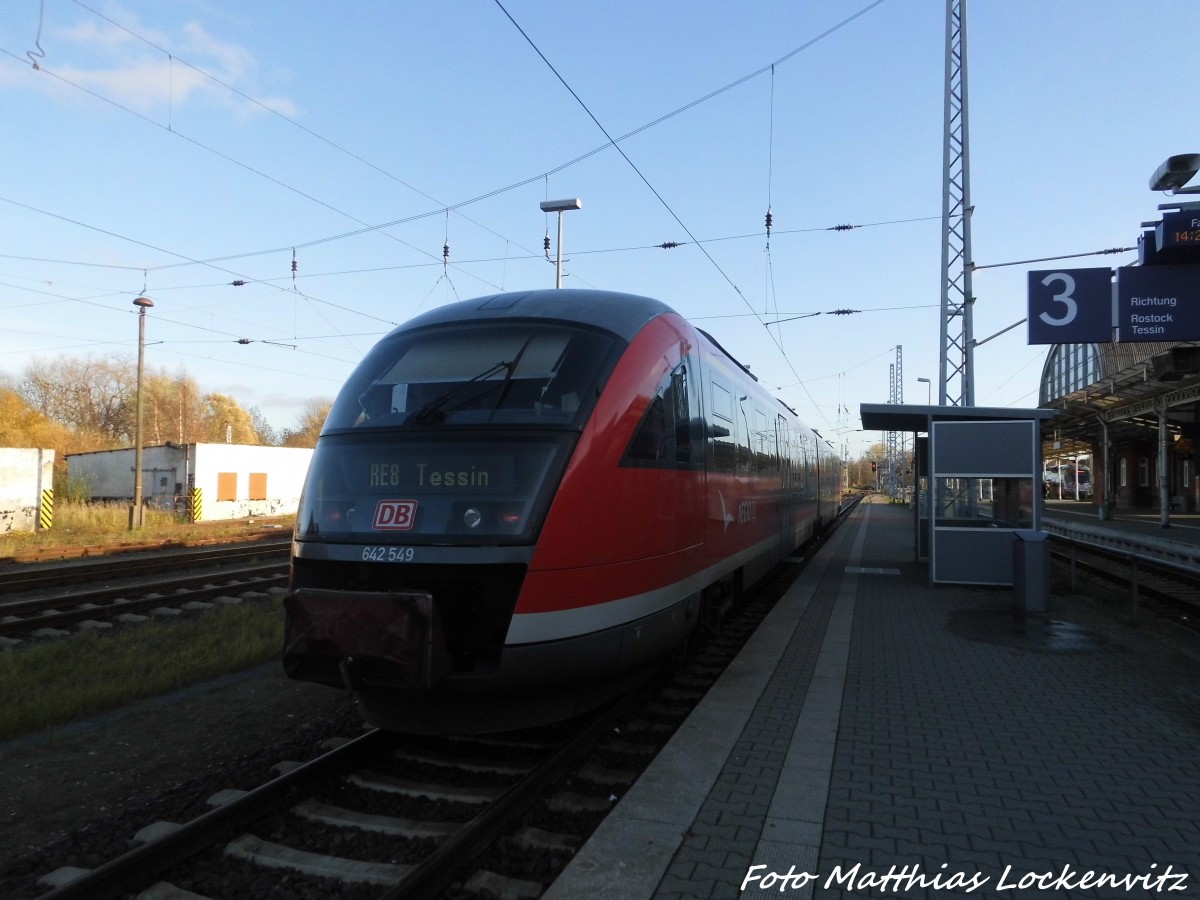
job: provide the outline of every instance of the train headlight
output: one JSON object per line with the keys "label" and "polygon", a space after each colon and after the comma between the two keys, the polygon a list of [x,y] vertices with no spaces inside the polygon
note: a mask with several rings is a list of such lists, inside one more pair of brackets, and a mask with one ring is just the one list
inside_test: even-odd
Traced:
{"label": "train headlight", "polygon": [[463,522],[469,528],[473,529],[478,527],[481,523],[483,519],[483,514],[478,508],[470,507],[463,513]]}

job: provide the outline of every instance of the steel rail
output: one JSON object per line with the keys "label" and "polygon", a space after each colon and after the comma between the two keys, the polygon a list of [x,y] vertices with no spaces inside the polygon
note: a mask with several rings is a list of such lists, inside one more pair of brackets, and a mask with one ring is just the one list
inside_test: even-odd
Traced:
{"label": "steel rail", "polygon": [[568,771],[573,762],[593,747],[600,737],[609,732],[615,723],[633,707],[642,691],[636,690],[617,699],[597,713],[548,758],[445,841],[427,858],[414,866],[397,884],[381,896],[378,900],[431,900],[452,881],[457,871],[494,841],[512,821],[539,798],[547,788]]}
{"label": "steel rail", "polygon": [[109,900],[140,890],[149,884],[153,876],[211,846],[229,832],[241,828],[279,808],[291,792],[314,785],[380,751],[386,740],[385,733],[375,729],[288,772],[277,777],[224,806],[216,808],[164,835],[114,859],[39,898],[39,900]]}
{"label": "steel rail", "polygon": [[0,570],[0,593],[24,591],[98,578],[151,574],[161,571],[177,569],[181,566],[195,566],[214,564],[245,558],[289,553],[291,541],[270,540],[250,545],[242,544],[221,549],[171,550],[136,559],[116,558],[29,568],[22,567]]}
{"label": "steel rail", "polygon": [[[288,561],[204,573],[151,584],[120,586],[0,604],[0,616],[28,616],[8,621],[0,621],[0,636],[11,636],[39,628],[75,624],[84,621],[172,606],[185,602],[207,600],[234,593],[286,584]],[[159,593],[186,588],[187,593]],[[127,599],[134,592],[144,595],[135,599]],[[107,602],[117,599],[125,600],[121,603]],[[38,613],[42,610],[54,610],[49,613]]]}
{"label": "steel rail", "polygon": [[[1072,590],[1076,590],[1076,568],[1082,568],[1119,583],[1126,584],[1130,587],[1131,614],[1135,620],[1139,613],[1140,601],[1143,592],[1154,596],[1159,602],[1185,614],[1180,616],[1180,623],[1194,630],[1197,626],[1193,617],[1200,611],[1200,572],[1185,565],[1142,555],[1134,550],[1118,549],[1052,534],[1050,542],[1051,555],[1060,559],[1069,567]],[[1085,556],[1081,559],[1080,550]]]}
{"label": "steel rail", "polygon": [[1200,545],[1171,540],[1167,538],[1126,531],[1094,524],[1074,524],[1061,519],[1043,518],[1042,526],[1052,537],[1075,542],[1081,545],[1116,552],[1136,555],[1143,560],[1150,561],[1182,571],[1200,575]]}

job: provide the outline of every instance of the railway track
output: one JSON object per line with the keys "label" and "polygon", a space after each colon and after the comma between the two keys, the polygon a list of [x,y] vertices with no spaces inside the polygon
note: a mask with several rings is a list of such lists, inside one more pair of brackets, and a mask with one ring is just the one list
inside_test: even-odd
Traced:
{"label": "railway track", "polygon": [[158,574],[177,570],[181,567],[193,568],[208,565],[223,565],[239,559],[254,559],[288,553],[290,549],[290,539],[271,539],[229,546],[165,551],[135,558],[125,557],[111,557],[83,562],[13,566],[0,569],[0,600],[12,593],[36,590],[82,582]]}
{"label": "railway track", "polygon": [[121,617],[136,617],[161,608],[177,608],[182,605],[211,602],[223,596],[285,585],[287,576],[289,541],[274,541],[232,547],[179,551],[138,559],[119,559],[8,570],[0,573],[0,637],[17,638],[47,629],[58,629],[87,622],[137,621]]}
{"label": "railway track", "polygon": [[[312,883],[314,891],[338,891],[338,896],[433,897],[454,874],[457,862],[478,852],[533,802],[547,794],[571,767],[623,713],[613,706],[561,735],[542,734],[534,739],[498,738],[411,744],[376,729],[302,764],[280,763],[278,777],[256,789],[228,798],[205,815],[187,824],[157,823],[150,831],[160,836],[44,895],[46,900],[115,898],[142,891],[146,897],[166,896],[181,889],[212,897],[259,896],[259,883],[277,884],[284,869]],[[391,814],[351,810],[329,800],[346,793],[357,795],[360,805],[373,805],[361,795],[376,794],[374,806]],[[471,877],[507,891],[523,890],[516,880],[489,871]],[[570,836],[534,836],[542,845],[570,844]],[[350,847],[348,855],[336,855],[330,846]]]}
{"label": "railway track", "polygon": [[1050,543],[1052,556],[1068,571],[1074,587],[1075,570],[1085,570],[1129,592],[1134,617],[1143,605],[1152,606],[1155,612],[1191,629],[1200,629],[1200,572],[1151,558],[1132,550],[1113,549],[1052,535]]}
{"label": "railway track", "polygon": [[692,654],[613,706],[579,724],[519,735],[472,738],[403,737],[374,731],[347,742],[307,764],[280,762],[277,777],[257,790],[215,799],[227,802],[184,824],[152,823],[140,836],[146,842],[88,872],[64,869],[40,873],[37,893],[18,893],[23,898],[179,897],[181,889],[201,898],[267,896],[283,888],[296,898],[336,896],[344,900],[538,896],[705,695],[817,548],[812,547],[782,566],[775,577],[747,597],[716,634],[706,636]]}
{"label": "railway track", "polygon": [[452,738],[398,736],[375,730],[341,743],[307,763],[279,762],[276,778],[249,792],[224,791],[209,799],[212,810],[187,823],[153,822],[138,832],[136,848],[89,871],[64,867],[39,878],[40,900],[139,898],[220,898],[268,896],[282,884],[297,897],[338,897],[344,900],[392,900],[467,896],[537,898],[668,739],[754,629],[743,622],[705,648],[686,667],[584,719],[564,726],[512,735]]}

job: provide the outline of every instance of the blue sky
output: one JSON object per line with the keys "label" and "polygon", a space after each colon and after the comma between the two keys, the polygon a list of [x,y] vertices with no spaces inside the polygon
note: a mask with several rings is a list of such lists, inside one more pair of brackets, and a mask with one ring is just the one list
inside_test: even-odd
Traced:
{"label": "blue sky", "polygon": [[[920,403],[938,374],[945,4],[940,0],[816,0],[712,2],[457,0],[448,3],[183,0],[9,0],[0,7],[0,103],[7,128],[0,161],[0,373],[17,376],[31,357],[137,355],[134,298],[143,292],[156,303],[147,324],[147,364],[193,375],[203,387],[260,408],[277,427],[292,424],[306,398],[332,397],[357,360],[392,326],[436,305],[500,291],[554,286],[554,269],[541,250],[557,223],[538,209],[541,200],[579,197],[584,208],[565,215],[566,284],[657,296],[710,332],[823,434],[855,453],[881,436],[856,432],[858,403],[888,401],[888,368],[902,347],[905,400]],[[1194,1],[975,0],[968,8],[970,139],[974,261],[980,266],[1130,246],[1167,197],[1148,191],[1149,174],[1169,155],[1196,151]],[[979,405],[1034,406],[1045,347],[1028,346],[1023,325],[976,349],[975,394]],[[1025,316],[1027,270],[1129,264],[1134,252],[1053,263],[982,268],[975,273],[974,335],[981,341]],[[774,216],[769,246],[762,226],[768,207]],[[768,328],[765,321],[824,312]]]}

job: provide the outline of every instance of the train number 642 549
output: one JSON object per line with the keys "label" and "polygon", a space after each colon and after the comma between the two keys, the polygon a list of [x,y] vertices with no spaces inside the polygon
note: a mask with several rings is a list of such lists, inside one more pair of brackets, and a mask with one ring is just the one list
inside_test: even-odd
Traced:
{"label": "train number 642 549", "polygon": [[415,548],[411,547],[391,546],[365,546],[362,552],[362,561],[391,562],[399,562],[404,563],[413,561],[415,557]]}

